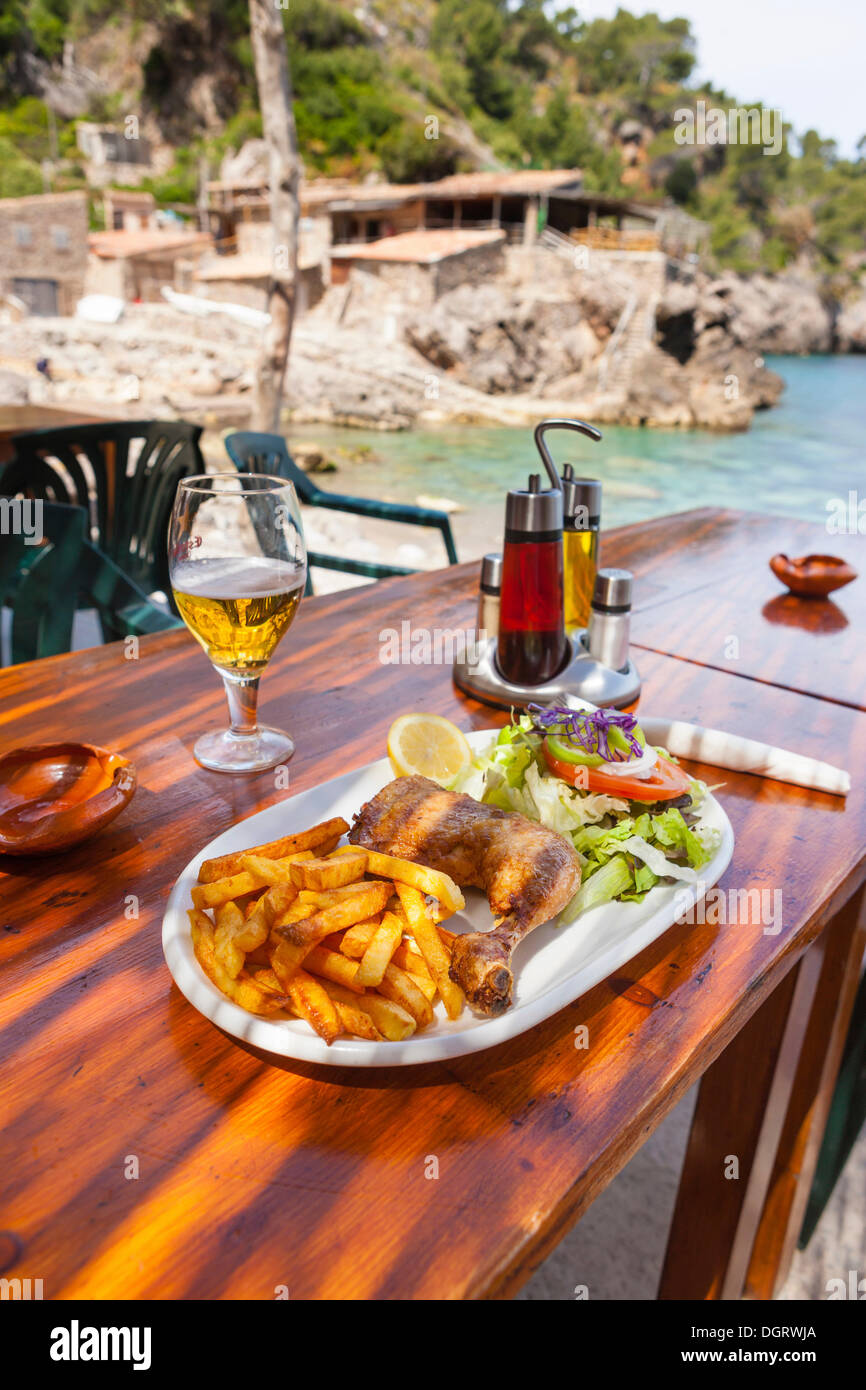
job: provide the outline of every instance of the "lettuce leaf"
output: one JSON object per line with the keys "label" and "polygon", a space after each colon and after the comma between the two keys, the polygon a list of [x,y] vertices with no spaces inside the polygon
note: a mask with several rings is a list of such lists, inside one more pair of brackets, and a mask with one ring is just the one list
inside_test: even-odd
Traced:
{"label": "lettuce leaf", "polygon": [[625,855],[620,854],[610,859],[608,863],[600,868],[583,882],[577,893],[559,915],[558,925],[566,925],[575,920],[584,912],[602,904],[624,896],[634,883],[634,875]]}
{"label": "lettuce leaf", "polygon": [[698,876],[695,870],[667,858],[662,850],[638,835],[631,835],[622,842],[621,848],[637,858],[658,878],[671,877],[686,882],[695,883]]}
{"label": "lettuce leaf", "polygon": [[[578,790],[550,772],[542,752],[543,738],[526,715],[503,728],[494,742],[476,754],[471,764],[454,779],[450,787],[500,809],[519,813],[568,837],[580,857],[583,871],[581,888],[559,918],[560,923],[572,922],[582,911],[614,899],[637,902],[663,878],[695,883],[698,870],[709,861],[718,845],[721,833],[706,826],[690,827],[676,806],[653,815],[636,803],[606,794]],[[707,785],[695,779],[690,783],[694,808],[707,797]],[[674,762],[663,749],[658,753]]]}
{"label": "lettuce leaf", "polygon": [[687,826],[679,809],[670,809],[652,817],[652,839],[667,851],[673,850],[677,855],[683,854],[691,868],[699,868],[712,857],[716,844],[707,843],[707,840],[718,839],[717,835],[706,828],[703,837]]}

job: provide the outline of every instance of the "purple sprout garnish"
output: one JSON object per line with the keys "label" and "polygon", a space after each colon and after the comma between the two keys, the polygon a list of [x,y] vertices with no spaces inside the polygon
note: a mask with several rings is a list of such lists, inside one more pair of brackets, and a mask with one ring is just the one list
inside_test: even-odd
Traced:
{"label": "purple sprout garnish", "polygon": [[[634,715],[602,709],[586,711],[560,706],[543,707],[532,703],[526,708],[535,728],[546,733],[552,731],[565,740],[575,743],[587,754],[600,755],[607,762],[623,762],[643,755],[644,750],[633,732],[638,725]],[[628,744],[628,751],[610,748],[609,731],[613,728],[619,729]]]}

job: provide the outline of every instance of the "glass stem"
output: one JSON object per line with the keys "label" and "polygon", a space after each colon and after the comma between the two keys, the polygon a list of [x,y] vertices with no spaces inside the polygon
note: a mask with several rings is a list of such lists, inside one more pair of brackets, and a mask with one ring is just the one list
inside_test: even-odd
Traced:
{"label": "glass stem", "polygon": [[242,678],[222,674],[229,708],[231,732],[239,736],[251,736],[257,732],[257,706],[259,686],[259,677]]}

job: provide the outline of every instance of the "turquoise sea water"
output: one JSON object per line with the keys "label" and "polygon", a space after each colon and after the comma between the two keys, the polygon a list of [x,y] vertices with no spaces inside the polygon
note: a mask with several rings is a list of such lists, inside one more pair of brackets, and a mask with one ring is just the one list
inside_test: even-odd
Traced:
{"label": "turquoise sea water", "polygon": [[[866,356],[820,356],[808,358],[767,358],[768,364],[784,378],[787,388],[778,407],[757,414],[749,432],[730,435],[603,426],[604,439],[597,445],[565,434],[549,436],[559,462],[573,461],[579,471],[604,480],[604,527],[704,505],[715,505],[792,515],[824,523],[828,500],[863,485],[866,432]],[[525,486],[525,474],[540,467],[529,429],[458,425],[438,429],[392,433],[311,426],[293,430],[290,438],[317,440],[339,461],[339,448],[371,447],[372,457],[340,467],[338,474],[321,479],[329,489],[413,501],[421,494],[451,498],[472,512],[500,504],[508,487]]]}

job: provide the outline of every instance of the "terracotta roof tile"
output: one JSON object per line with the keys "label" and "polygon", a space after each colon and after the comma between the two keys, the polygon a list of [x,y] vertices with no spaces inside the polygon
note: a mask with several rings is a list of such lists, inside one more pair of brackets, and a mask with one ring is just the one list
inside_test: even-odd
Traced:
{"label": "terracotta roof tile", "polygon": [[123,258],[165,251],[181,251],[213,244],[209,234],[196,231],[169,231],[140,229],[136,230],[116,230],[91,233],[89,237],[89,248],[100,258]]}
{"label": "terracotta roof tile", "polygon": [[476,247],[503,241],[505,234],[501,229],[437,229],[411,231],[384,238],[368,243],[350,243],[333,247],[331,251],[332,258],[419,263],[432,263]]}

